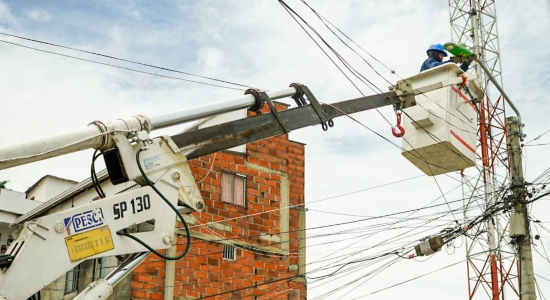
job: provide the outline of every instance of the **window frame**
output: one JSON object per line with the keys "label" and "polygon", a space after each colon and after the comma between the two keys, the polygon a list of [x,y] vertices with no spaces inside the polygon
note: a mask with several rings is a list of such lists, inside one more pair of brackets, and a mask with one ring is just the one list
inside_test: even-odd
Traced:
{"label": "window frame", "polygon": [[109,274],[108,265],[108,257],[101,257],[93,260],[93,270],[92,281],[96,280],[100,278],[104,278]]}
{"label": "window frame", "polygon": [[[244,175],[222,171],[221,188],[221,193],[220,198],[222,202],[239,206],[246,207],[246,199],[247,181],[247,177]],[[240,200],[239,197],[243,197]]]}
{"label": "window frame", "polygon": [[80,273],[81,269],[79,264],[72,269],[70,270],[66,273],[65,282],[65,286],[64,291],[65,295],[68,294],[79,291],[78,290],[79,285]]}
{"label": "window frame", "polygon": [[237,247],[236,247],[232,245],[223,244],[222,256],[223,260],[234,261],[236,260],[237,252]]}

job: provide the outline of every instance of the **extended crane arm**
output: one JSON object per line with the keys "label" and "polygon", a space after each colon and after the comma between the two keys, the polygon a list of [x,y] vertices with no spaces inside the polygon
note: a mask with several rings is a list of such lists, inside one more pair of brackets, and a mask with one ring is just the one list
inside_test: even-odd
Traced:
{"label": "extended crane arm", "polygon": [[[268,93],[253,89],[247,90],[246,95],[235,101],[219,102],[198,108],[150,117],[138,116],[112,122],[94,122],[84,129],[0,148],[0,170],[11,167],[88,148],[100,149],[104,154],[110,179],[113,184],[132,181],[138,184],[141,188],[122,191],[118,194],[96,200],[94,195],[84,193],[85,188],[79,186],[40,208],[18,219],[23,223],[14,224],[16,238],[4,255],[0,256],[0,299],[24,299],[85,259],[162,249],[170,246],[175,232],[175,219],[169,209],[181,204],[187,208],[187,213],[204,209],[204,204],[186,160],[255,141],[287,133],[296,129],[319,124],[325,129],[333,125],[332,118],[390,105],[397,109],[414,105],[414,95],[433,89],[457,83],[462,79],[454,79],[437,85],[415,90],[406,82],[400,82],[388,92],[330,104],[320,104],[306,86],[297,83],[282,91]],[[149,138],[149,132],[154,128],[161,128],[245,107],[258,115],[168,137]],[[278,112],[271,101],[283,97],[293,97],[299,107]],[[146,232],[129,233],[130,228],[140,224],[152,224],[153,228]],[[69,199],[77,205],[68,209],[51,210]],[[271,109],[270,113],[258,113],[266,103]],[[40,272],[31,270],[36,268],[37,260],[41,261]],[[96,288],[96,291],[108,292],[109,288]],[[93,286],[103,286],[108,282],[104,280]],[[135,243],[134,238],[140,239],[143,243]]]}
{"label": "extended crane arm", "polygon": [[[247,94],[239,98],[214,102],[188,109],[150,116],[139,115],[112,121],[93,121],[86,127],[27,141],[5,145],[0,148],[0,170],[34,162],[41,160],[92,148],[103,150],[113,149],[115,142],[113,138],[115,133],[120,133],[129,139],[134,138],[138,132],[148,133],[155,129],[159,129],[226,112],[258,106],[258,101],[252,94]],[[265,93],[272,99],[278,99],[292,96],[296,94],[296,89],[291,87],[283,90]]]}
{"label": "extended crane arm", "polygon": [[[279,121],[274,113],[268,114],[263,114],[201,129],[170,136],[186,155],[190,159],[195,158],[222,150],[267,138],[287,133],[289,131],[323,123],[311,105],[306,105],[278,112],[280,119]],[[399,96],[394,91],[381,94],[358,98],[330,104],[319,104],[329,120],[341,116],[390,105],[395,105],[401,102]],[[286,128],[281,125],[280,120],[284,122]]]}

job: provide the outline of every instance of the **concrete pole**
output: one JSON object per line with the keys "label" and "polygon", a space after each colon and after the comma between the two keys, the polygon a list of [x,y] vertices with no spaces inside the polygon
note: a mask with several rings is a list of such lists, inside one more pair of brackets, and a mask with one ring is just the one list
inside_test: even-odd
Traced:
{"label": "concrete pole", "polygon": [[534,273],[531,248],[531,238],[529,228],[529,222],[527,216],[528,212],[527,207],[525,182],[523,176],[520,140],[521,136],[520,124],[517,117],[509,117],[506,119],[507,137],[507,142],[510,162],[511,184],[511,190],[513,194],[513,199],[514,213],[510,220],[510,236],[515,239],[520,266],[520,300],[535,300],[536,296],[534,278]]}

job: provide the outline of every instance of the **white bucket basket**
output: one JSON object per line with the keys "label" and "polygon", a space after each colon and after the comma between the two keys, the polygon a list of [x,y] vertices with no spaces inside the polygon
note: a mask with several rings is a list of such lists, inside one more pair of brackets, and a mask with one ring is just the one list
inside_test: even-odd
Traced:
{"label": "white bucket basket", "polygon": [[[462,170],[475,165],[478,124],[478,110],[468,95],[456,85],[452,85],[414,96],[417,105],[403,109],[403,126],[405,130],[402,143],[402,155],[410,161],[427,175],[433,176],[450,172]],[[447,63],[420,73],[404,80],[411,84],[413,90],[439,83],[455,79],[464,72],[454,64]],[[479,97],[480,90],[472,80],[467,86],[472,86],[471,90],[475,90],[475,97]]]}

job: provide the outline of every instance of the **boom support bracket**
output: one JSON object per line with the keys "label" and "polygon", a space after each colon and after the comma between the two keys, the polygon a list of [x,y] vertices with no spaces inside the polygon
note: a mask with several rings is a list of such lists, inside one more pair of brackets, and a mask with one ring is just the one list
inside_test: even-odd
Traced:
{"label": "boom support bracket", "polygon": [[298,105],[301,106],[306,104],[306,100],[302,97],[305,95],[310,104],[317,115],[318,116],[323,129],[327,131],[327,121],[332,128],[334,122],[329,118],[327,113],[320,104],[308,87],[302,84],[298,83],[293,83],[289,86],[295,88],[297,92],[295,96],[293,97]]}
{"label": "boom support bracket", "polygon": [[257,114],[261,114],[261,109],[266,101],[271,111],[276,120],[284,131],[286,133],[290,132],[290,131],[283,118],[282,119],[266,92],[262,91],[258,89],[251,88],[246,91],[245,94],[250,94],[254,96],[256,100],[256,104],[253,107],[249,108]]}

